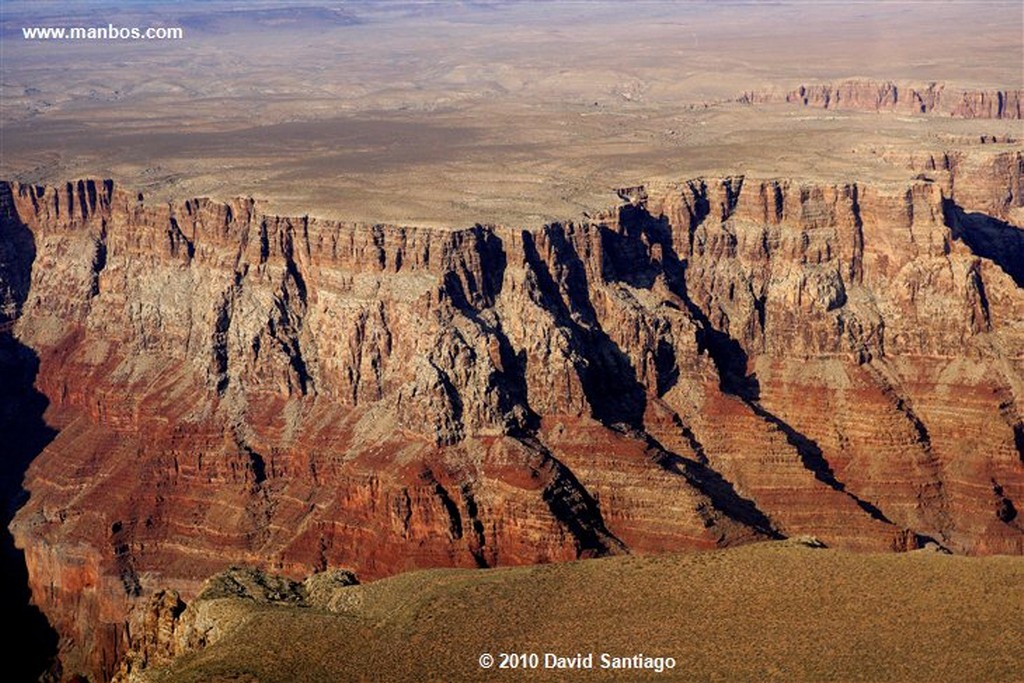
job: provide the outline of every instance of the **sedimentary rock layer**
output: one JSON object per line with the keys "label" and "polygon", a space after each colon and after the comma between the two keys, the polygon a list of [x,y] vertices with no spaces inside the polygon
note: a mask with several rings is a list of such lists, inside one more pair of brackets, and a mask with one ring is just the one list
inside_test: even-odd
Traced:
{"label": "sedimentary rock layer", "polygon": [[887,111],[908,114],[942,114],[959,118],[980,119],[1021,119],[1024,91],[1017,89],[993,90],[967,90],[948,88],[939,82],[920,86],[905,86],[886,81],[850,80],[836,83],[805,84],[788,91],[771,90],[749,91],[742,94],[738,101],[749,104],[786,103],[818,108],[878,112]]}
{"label": "sedimentary rock layer", "polygon": [[341,565],[368,579],[423,566],[491,566],[730,545],[770,537],[811,533],[830,545],[866,550],[903,550],[931,541],[962,553],[1022,553],[1024,528],[1017,512],[1024,499],[1024,312],[1022,230],[999,217],[1022,205],[1020,153],[994,161],[986,179],[944,183],[922,180],[898,189],[741,178],[690,180],[659,192],[627,191],[625,205],[588,221],[528,229],[482,226],[446,231],[263,215],[252,200],[154,205],[111,182],[85,180],[58,187],[0,184],[0,303],[5,335],[39,356],[35,388],[50,401],[45,418],[56,433],[27,469],[28,500],[11,526],[25,554],[34,598],[64,638],[63,670],[109,676],[125,648],[127,615],[154,591],[171,585],[187,597],[208,576],[236,562],[294,576]]}

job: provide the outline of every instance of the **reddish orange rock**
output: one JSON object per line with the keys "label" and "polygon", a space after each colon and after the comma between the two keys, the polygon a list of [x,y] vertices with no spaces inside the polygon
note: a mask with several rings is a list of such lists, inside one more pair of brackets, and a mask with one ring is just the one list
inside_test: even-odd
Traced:
{"label": "reddish orange rock", "polygon": [[45,418],[58,432],[29,466],[24,485],[30,495],[11,527],[25,554],[34,598],[62,635],[64,672],[110,676],[131,637],[128,616],[167,586],[189,599],[206,577],[237,563],[298,577],[327,567],[348,567],[365,580],[419,567],[512,565],[617,553],[701,549],[789,535],[813,535],[830,545],[863,550],[906,550],[930,540],[962,553],[1024,553],[1024,326],[1022,231],[1008,220],[1023,203],[1020,154],[1001,157],[962,183],[917,182],[897,190],[858,185],[803,185],[785,180],[695,179],[650,196],[642,187],[623,192],[630,202],[593,221],[527,230],[484,226],[448,231],[267,216],[250,200],[151,205],[141,195],[95,180],[51,188],[0,184],[0,298],[5,334],[40,357],[35,386],[50,402]]}
{"label": "reddish orange rock", "polygon": [[905,86],[886,81],[848,80],[834,83],[805,84],[789,91],[766,90],[745,92],[737,100],[747,104],[787,103],[816,108],[873,112],[900,112],[906,114],[942,114],[958,118],[981,119],[1022,119],[1022,89],[992,90],[955,90],[940,83],[912,86]]}

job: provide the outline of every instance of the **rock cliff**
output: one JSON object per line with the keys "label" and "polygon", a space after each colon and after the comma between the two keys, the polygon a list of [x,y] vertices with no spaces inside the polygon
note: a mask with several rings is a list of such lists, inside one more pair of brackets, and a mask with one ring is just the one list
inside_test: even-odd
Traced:
{"label": "rock cliff", "polygon": [[878,112],[900,112],[906,114],[940,114],[960,118],[977,119],[1021,119],[1024,91],[1017,89],[995,90],[957,90],[940,83],[932,83],[921,86],[902,86],[889,81],[849,80],[836,83],[805,84],[788,91],[770,90],[754,90],[743,93],[737,100],[747,104],[786,103],[816,108]]}
{"label": "rock cliff", "polygon": [[284,577],[246,568],[232,567],[206,581],[193,601],[187,605],[175,590],[158,590],[146,601],[136,606],[126,627],[126,641],[131,644],[112,680],[126,683],[143,679],[142,671],[171,663],[177,657],[213,645],[225,634],[245,623],[254,608],[283,605],[336,612],[344,609],[352,596],[342,589],[359,584],[355,575],[345,570],[337,569],[313,574],[300,583]]}
{"label": "rock cliff", "polygon": [[128,625],[160,589],[171,586],[190,600],[204,579],[237,562],[295,578],[342,565],[369,579],[428,565],[478,567],[555,561],[600,555],[718,547],[808,533],[831,545],[861,550],[903,550],[933,541],[957,553],[1024,553],[1024,271],[1024,232],[1009,221],[1024,201],[1020,152],[1005,154],[968,181],[918,181],[896,189],[855,184],[813,185],[738,177],[690,180],[657,192],[632,187],[626,204],[590,220],[528,229],[484,226],[448,231],[264,215],[253,200],[156,204],[108,181],[81,180],[57,188],[0,183],[0,305],[6,337],[39,355],[34,387],[47,398],[48,442],[42,443],[24,478],[29,497],[11,526],[24,554],[34,599],[60,635],[63,672],[109,677],[133,642]]}

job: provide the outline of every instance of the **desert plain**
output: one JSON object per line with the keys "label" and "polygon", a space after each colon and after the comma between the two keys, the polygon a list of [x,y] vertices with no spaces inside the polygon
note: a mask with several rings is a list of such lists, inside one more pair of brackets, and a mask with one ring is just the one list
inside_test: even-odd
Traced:
{"label": "desert plain", "polygon": [[[301,3],[206,4],[82,3],[69,7],[5,1],[6,62],[2,92],[4,177],[43,184],[81,177],[106,177],[161,198],[254,196],[279,215],[311,215],[355,221],[450,227],[486,223],[534,225],[553,220],[572,220],[615,203],[615,188],[702,176],[746,175],[831,181],[908,179],[904,156],[972,144],[983,136],[1020,140],[1020,120],[963,120],[741,104],[743,93],[853,80],[914,86],[940,83],[950,90],[1020,87],[1022,11],[1014,2],[633,2]],[[32,42],[17,37],[21,25],[93,25],[106,23],[185,26],[185,40],[159,43]]]}

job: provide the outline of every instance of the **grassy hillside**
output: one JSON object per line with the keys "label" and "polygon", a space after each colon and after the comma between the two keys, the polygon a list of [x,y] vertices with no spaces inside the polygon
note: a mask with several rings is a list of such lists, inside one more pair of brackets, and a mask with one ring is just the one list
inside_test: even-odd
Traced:
{"label": "grassy hillside", "polygon": [[[858,555],[785,543],[771,543],[700,554],[613,558],[566,564],[492,570],[430,570],[344,589],[335,612],[254,604],[237,626],[213,646],[178,659],[171,668],[149,673],[153,681],[392,681],[635,680],[972,681],[1024,680],[1024,558],[948,556],[924,551],[899,555]],[[675,658],[676,667],[662,672],[600,669],[600,652],[616,656],[649,655]],[[538,653],[539,670],[483,670],[478,663],[481,653]],[[544,669],[545,653],[568,655],[593,653],[593,670],[570,672]]]}

